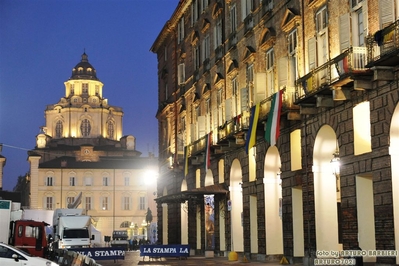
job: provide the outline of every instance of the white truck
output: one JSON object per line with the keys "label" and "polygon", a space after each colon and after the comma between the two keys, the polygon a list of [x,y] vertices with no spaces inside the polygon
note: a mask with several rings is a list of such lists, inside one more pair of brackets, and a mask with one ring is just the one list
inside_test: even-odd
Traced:
{"label": "white truck", "polygon": [[83,209],[55,209],[53,217],[53,223],[55,238],[58,248],[62,249],[67,248],[86,248],[91,247],[91,217],[83,214]]}

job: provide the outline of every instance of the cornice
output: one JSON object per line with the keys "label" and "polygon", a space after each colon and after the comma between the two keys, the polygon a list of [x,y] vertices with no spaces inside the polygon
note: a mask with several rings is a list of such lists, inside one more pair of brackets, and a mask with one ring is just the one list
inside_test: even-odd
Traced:
{"label": "cornice", "polygon": [[177,26],[178,22],[180,19],[184,14],[190,5],[192,1],[193,0],[181,0],[175,10],[170,19],[167,21],[150,49],[151,52],[157,53],[157,52],[167,38],[169,34],[173,32]]}

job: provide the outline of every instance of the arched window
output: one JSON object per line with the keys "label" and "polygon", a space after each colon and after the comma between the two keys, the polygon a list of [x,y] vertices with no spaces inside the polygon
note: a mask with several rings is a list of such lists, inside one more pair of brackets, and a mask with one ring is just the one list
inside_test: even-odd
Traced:
{"label": "arched window", "polygon": [[88,137],[90,134],[91,128],[90,121],[88,119],[84,119],[81,124],[81,128],[80,126],[82,136],[84,137]]}
{"label": "arched window", "polygon": [[63,133],[63,124],[61,120],[58,120],[56,124],[56,129],[55,127],[56,134],[56,138],[61,138]]}
{"label": "arched window", "polygon": [[113,139],[114,137],[114,126],[113,122],[109,121],[108,122],[107,132],[108,134],[108,138]]}

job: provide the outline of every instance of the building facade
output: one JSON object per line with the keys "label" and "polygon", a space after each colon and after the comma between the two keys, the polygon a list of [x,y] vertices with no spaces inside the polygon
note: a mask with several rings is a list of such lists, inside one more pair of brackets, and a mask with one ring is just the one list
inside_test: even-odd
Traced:
{"label": "building facade", "polygon": [[[375,0],[328,1],[324,0],[226,0],[181,0],[150,49],[157,55],[159,87],[158,103],[160,175],[158,181],[158,196],[159,238],[164,243],[188,243],[196,253],[226,255],[232,250],[253,259],[264,260],[285,256],[291,262],[301,260],[311,263],[315,257],[333,257],[332,253],[320,255],[319,251],[366,250],[397,250],[399,245],[398,170],[394,163],[398,155],[399,97],[397,69],[399,1]],[[398,255],[378,256],[371,252],[363,261],[392,264],[399,263]],[[212,202],[214,230],[207,229],[207,205]]]}
{"label": "building facade", "polygon": [[112,236],[112,231],[126,229],[132,238],[149,238],[149,225],[145,222],[148,209],[153,212],[153,222],[156,222],[156,206],[154,202],[156,187],[157,159],[151,154],[147,157],[140,157],[142,153],[136,150],[136,138],[131,135],[123,135],[122,125],[123,109],[109,104],[107,99],[103,97],[103,84],[97,77],[95,68],[89,63],[87,54],[84,53],[79,63],[73,68],[71,77],[65,82],[65,94],[58,103],[47,106],[45,110],[45,124],[41,133],[36,136],[36,147],[28,152],[30,165],[29,179],[30,183],[30,208],[52,210],[59,208],[79,208],[84,209],[85,213],[91,216],[93,224],[104,236]]}

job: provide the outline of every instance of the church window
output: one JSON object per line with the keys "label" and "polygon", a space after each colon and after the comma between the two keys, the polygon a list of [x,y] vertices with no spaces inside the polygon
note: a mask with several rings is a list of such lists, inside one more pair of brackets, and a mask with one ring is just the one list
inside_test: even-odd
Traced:
{"label": "church window", "polygon": [[95,103],[96,103],[96,99],[92,99],[92,102]]}
{"label": "church window", "polygon": [[82,93],[87,94],[88,92],[88,83],[83,83],[82,86]]}
{"label": "church window", "polygon": [[77,103],[78,101],[76,97],[74,100],[74,103]]}
{"label": "church window", "polygon": [[95,85],[95,94],[98,95],[99,95],[99,85]]}
{"label": "church window", "polygon": [[74,95],[74,84],[71,84],[70,87],[70,94],[73,95]]}
{"label": "church window", "polygon": [[107,129],[108,137],[108,138],[113,139],[114,137],[114,124],[110,121],[109,120]]}
{"label": "church window", "polygon": [[59,120],[58,122],[57,120],[56,127],[56,138],[60,138],[62,137],[63,129],[63,124],[61,120]]}
{"label": "church window", "polygon": [[84,119],[82,122],[80,127],[81,131],[81,135],[84,137],[88,137],[90,134],[91,128],[90,121],[88,119]]}

